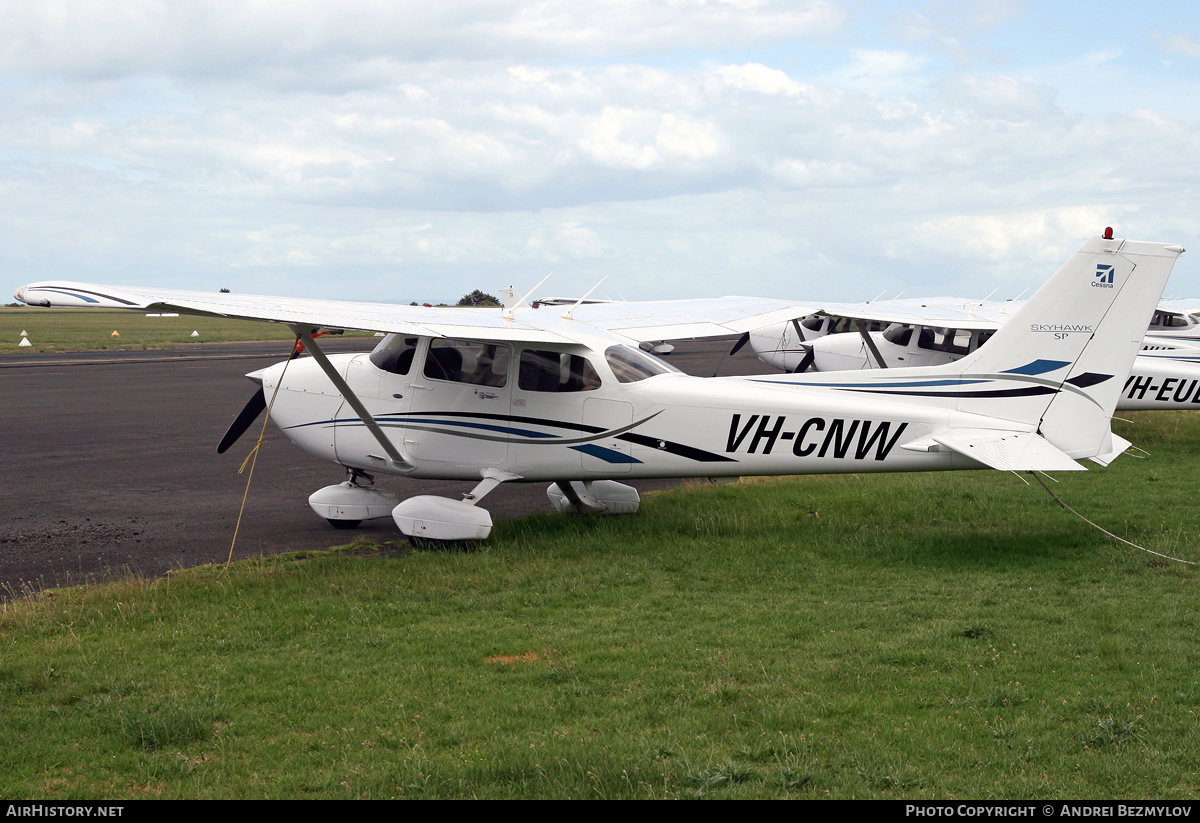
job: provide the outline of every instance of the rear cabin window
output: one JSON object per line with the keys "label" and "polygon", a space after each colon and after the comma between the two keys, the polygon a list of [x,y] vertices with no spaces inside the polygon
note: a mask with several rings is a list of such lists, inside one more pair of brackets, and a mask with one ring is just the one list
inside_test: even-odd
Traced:
{"label": "rear cabin window", "polygon": [[518,385],[521,390],[537,392],[577,392],[594,390],[600,387],[601,380],[591,363],[582,356],[553,351],[537,350],[526,350],[521,353],[519,368]]}
{"label": "rear cabin window", "polygon": [[424,364],[424,376],[431,379],[494,387],[506,386],[510,355],[508,345],[443,339],[433,339]]}
{"label": "rear cabin window", "polygon": [[658,359],[639,350],[626,346],[619,345],[608,348],[605,352],[606,361],[619,382],[624,383],[637,382],[659,374],[678,372],[678,370]]}
{"label": "rear cabin window", "polygon": [[376,347],[369,356],[370,361],[378,368],[393,374],[402,375],[407,375],[410,371],[416,350],[417,338],[413,337],[406,337],[396,334],[388,334]]}

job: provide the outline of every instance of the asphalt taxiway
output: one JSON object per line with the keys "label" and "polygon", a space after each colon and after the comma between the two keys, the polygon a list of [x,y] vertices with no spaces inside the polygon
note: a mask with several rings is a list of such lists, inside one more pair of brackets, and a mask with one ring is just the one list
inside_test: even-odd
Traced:
{"label": "asphalt taxiway", "polygon": [[[258,435],[257,425],[225,455],[216,455],[215,445],[256,387],[242,375],[285,358],[290,348],[287,342],[194,344],[163,351],[72,353],[19,353],[0,355],[0,396],[3,400],[4,483],[0,485],[0,597],[131,573],[158,576],[177,568],[224,561],[228,555],[247,480],[236,471]],[[271,425],[259,456],[234,552],[236,558],[339,545],[360,537],[380,541],[403,539],[391,518],[368,521],[355,531],[336,531],[307,507],[307,496],[321,487],[344,480],[343,469],[304,454]],[[727,358],[732,340],[680,343],[667,360],[684,371],[705,376],[772,372],[746,348]],[[486,506],[496,520],[550,510],[543,484],[505,484],[488,495]],[[429,494],[457,497],[475,485],[470,482],[429,481],[379,476],[376,483],[401,497]],[[327,352],[366,351],[376,342],[370,338],[324,340]],[[673,486],[678,480],[634,481],[642,491]]]}

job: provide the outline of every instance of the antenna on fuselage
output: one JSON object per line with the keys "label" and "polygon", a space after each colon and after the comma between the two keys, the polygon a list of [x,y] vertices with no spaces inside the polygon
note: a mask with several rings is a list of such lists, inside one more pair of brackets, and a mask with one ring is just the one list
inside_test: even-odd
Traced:
{"label": "antenna on fuselage", "polygon": [[578,306],[580,305],[608,279],[608,275],[606,275],[590,290],[580,298],[562,315],[562,319],[569,320],[573,320],[573,313]]}
{"label": "antenna on fuselage", "polygon": [[551,277],[553,273],[550,273],[524,295],[522,296],[502,314],[502,318],[506,320],[513,320],[516,310],[523,305],[528,306],[527,299]]}

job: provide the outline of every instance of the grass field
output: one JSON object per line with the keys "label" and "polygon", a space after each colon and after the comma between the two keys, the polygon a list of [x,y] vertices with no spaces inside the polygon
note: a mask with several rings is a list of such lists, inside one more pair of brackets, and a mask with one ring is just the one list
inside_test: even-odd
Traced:
{"label": "grass field", "polygon": [[[121,349],[148,349],[169,348],[186,343],[258,340],[287,340],[295,338],[286,326],[279,324],[198,316],[150,317],[141,312],[97,309],[66,309],[14,308],[0,308],[0,351],[34,352]],[[28,333],[29,347],[20,347],[22,331]],[[191,337],[193,331],[199,332],[197,337]]]}
{"label": "grass field", "polygon": [[[638,516],[618,518],[535,517],[498,524],[492,539],[474,552],[411,552],[399,543],[185,570],[166,579],[62,590],[0,610],[1,796],[12,798],[402,797],[1195,798],[1200,791],[1200,624],[1195,567],[1142,553],[1104,537],[1012,474],[981,473],[814,477],[686,487],[647,497]],[[1050,483],[1066,501],[1107,528],[1157,551],[1196,561],[1195,495],[1200,422],[1189,413],[1142,413],[1119,431],[1152,453]]]}

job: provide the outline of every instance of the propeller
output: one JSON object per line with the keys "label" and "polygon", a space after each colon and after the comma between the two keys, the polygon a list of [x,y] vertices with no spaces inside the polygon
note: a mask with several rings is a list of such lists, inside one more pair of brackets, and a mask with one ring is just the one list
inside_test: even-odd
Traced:
{"label": "propeller", "polygon": [[744,332],[732,348],[727,356],[731,356],[736,354],[750,339],[750,332]]}
{"label": "propeller", "polygon": [[260,386],[232,423],[221,440],[217,447],[217,454],[223,454],[236,442],[254,422],[261,413],[266,409],[267,403],[264,391]]}
{"label": "propeller", "polygon": [[[217,447],[217,454],[223,454],[244,434],[257,418],[267,408],[267,402],[264,391],[261,385],[239,413],[222,438]],[[305,349],[305,345],[297,339],[289,359],[293,360],[300,356]],[[330,334],[339,335],[345,333],[340,329],[322,331],[312,334],[313,338]]]}

